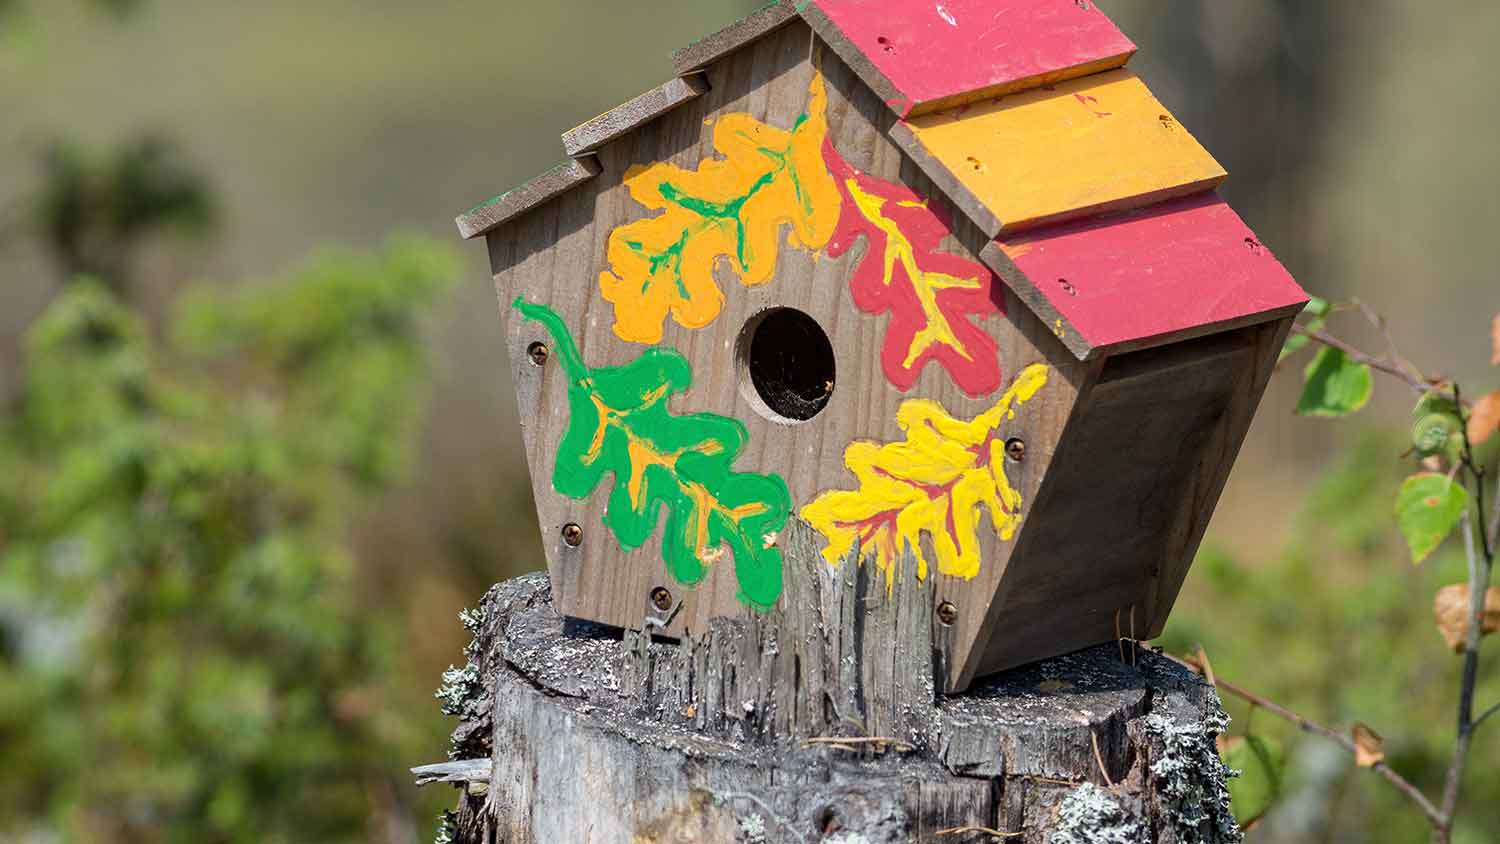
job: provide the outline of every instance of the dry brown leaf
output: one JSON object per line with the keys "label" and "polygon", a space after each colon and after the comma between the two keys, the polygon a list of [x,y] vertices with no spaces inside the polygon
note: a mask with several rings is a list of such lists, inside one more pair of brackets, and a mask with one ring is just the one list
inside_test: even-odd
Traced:
{"label": "dry brown leaf", "polygon": [[[1439,590],[1435,596],[1433,608],[1438,628],[1450,648],[1458,654],[1464,650],[1470,609],[1469,602],[1469,588],[1467,584],[1454,584]],[[1487,592],[1482,624],[1482,635],[1500,632],[1500,588],[1492,587]]]}
{"label": "dry brown leaf", "polygon": [[1481,397],[1475,404],[1469,418],[1468,437],[1472,444],[1477,445],[1486,441],[1491,436],[1500,431],[1500,389]]}
{"label": "dry brown leaf", "polygon": [[1355,746],[1356,765],[1363,768],[1369,768],[1383,761],[1385,757],[1383,750],[1383,737],[1365,724],[1356,722],[1351,729],[1351,733]]}
{"label": "dry brown leaf", "polygon": [[1495,366],[1500,366],[1500,314],[1496,314],[1492,326],[1492,334],[1493,350],[1491,363]]}

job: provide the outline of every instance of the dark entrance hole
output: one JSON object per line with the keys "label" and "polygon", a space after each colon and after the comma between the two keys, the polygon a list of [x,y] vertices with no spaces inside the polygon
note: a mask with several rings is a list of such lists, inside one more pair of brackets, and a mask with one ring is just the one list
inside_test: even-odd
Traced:
{"label": "dark entrance hole", "polygon": [[776,308],[759,314],[747,323],[740,338],[740,358],[755,394],[764,405],[763,409],[782,421],[807,421],[820,413],[830,401],[835,383],[835,362],[833,350],[826,332],[807,314],[792,308]]}

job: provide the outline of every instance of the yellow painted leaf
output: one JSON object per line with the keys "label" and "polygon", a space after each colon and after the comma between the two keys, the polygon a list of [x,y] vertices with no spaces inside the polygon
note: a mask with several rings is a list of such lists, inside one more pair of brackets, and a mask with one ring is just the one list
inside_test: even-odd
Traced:
{"label": "yellow painted leaf", "polygon": [[1385,759],[1383,748],[1383,737],[1365,724],[1356,722],[1351,729],[1351,735],[1354,740],[1356,763],[1359,767],[1366,768],[1372,767]]}
{"label": "yellow painted leaf", "polygon": [[909,545],[918,563],[917,577],[926,578],[929,565],[920,539],[924,532],[931,537],[939,572],[971,580],[980,570],[978,530],[982,514],[988,512],[995,530],[1004,541],[1011,539],[1020,522],[1021,498],[1005,476],[1005,439],[1000,426],[1014,417],[1016,407],[1031,399],[1048,381],[1048,367],[1036,363],[1023,371],[990,410],[967,422],[953,418],[937,402],[920,399],[903,402],[896,419],[907,440],[883,445],[866,441],[855,442],[845,451],[845,463],[859,482],[858,489],[827,491],[803,508],[800,515],[827,538],[824,558],[837,566],[856,545],[872,558],[891,586],[902,551]]}
{"label": "yellow painted leaf", "polygon": [[631,197],[658,215],[614,228],[606,246],[610,268],[600,274],[601,295],[615,306],[615,333],[624,340],[652,345],[662,340],[663,322],[668,315],[686,328],[701,328],[712,322],[722,310],[724,295],[713,275],[719,265],[746,286],[764,284],[775,274],[784,224],[792,228],[786,238],[792,247],[819,252],[831,238],[840,217],[843,198],[823,159],[828,124],[825,116],[827,87],[820,73],[813,80],[807,112],[790,131],[772,127],[742,112],[725,115],[714,124],[713,145],[722,157],[703,161],[695,171],[667,163],[631,166],[624,180]]}
{"label": "yellow painted leaf", "polygon": [[[1438,590],[1434,599],[1433,609],[1438,628],[1448,646],[1456,653],[1464,652],[1468,628],[1470,608],[1470,592],[1468,584],[1454,584]],[[1481,627],[1481,636],[1500,632],[1500,588],[1491,587],[1487,592]]]}
{"label": "yellow painted leaf", "polygon": [[1500,431],[1500,389],[1482,397],[1477,401],[1469,417],[1468,430],[1468,438],[1472,444],[1477,445],[1486,441],[1491,436]]}

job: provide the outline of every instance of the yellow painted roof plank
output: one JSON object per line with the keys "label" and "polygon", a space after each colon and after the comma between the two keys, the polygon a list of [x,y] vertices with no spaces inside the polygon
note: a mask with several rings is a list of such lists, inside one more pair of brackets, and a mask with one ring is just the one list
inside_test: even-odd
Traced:
{"label": "yellow painted roof plank", "polygon": [[1213,188],[1225,179],[1226,171],[1169,113],[1136,75],[1127,70],[1116,70],[963,108],[914,118],[892,132],[935,181],[976,217],[991,236],[1096,213],[1132,208]]}

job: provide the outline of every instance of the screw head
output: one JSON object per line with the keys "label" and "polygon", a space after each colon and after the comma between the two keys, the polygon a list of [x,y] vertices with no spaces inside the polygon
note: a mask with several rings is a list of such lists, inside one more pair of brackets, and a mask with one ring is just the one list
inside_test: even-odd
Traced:
{"label": "screw head", "polygon": [[1026,445],[1024,441],[1018,438],[1013,438],[1006,442],[1005,449],[1007,456],[1012,460],[1016,462],[1020,462],[1024,461],[1026,453]]}
{"label": "screw head", "polygon": [[583,530],[577,523],[568,523],[562,529],[562,537],[565,543],[571,547],[577,547],[581,545],[583,538]]}
{"label": "screw head", "polygon": [[655,608],[661,611],[667,611],[671,609],[673,605],[673,596],[670,590],[664,587],[658,586],[651,591],[650,596],[651,602]]}
{"label": "screw head", "polygon": [[955,605],[949,601],[944,601],[937,607],[937,616],[940,622],[944,626],[952,626],[957,620],[958,611]]}
{"label": "screw head", "polygon": [[532,343],[528,346],[527,353],[533,365],[540,367],[545,365],[549,357],[550,352],[546,344],[538,341]]}

